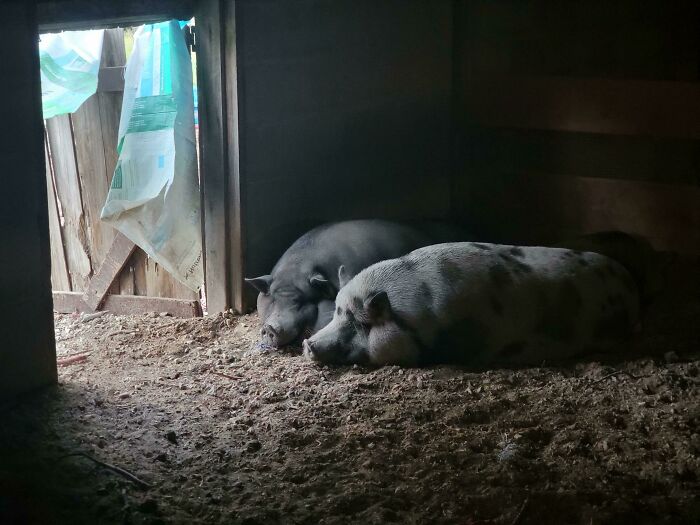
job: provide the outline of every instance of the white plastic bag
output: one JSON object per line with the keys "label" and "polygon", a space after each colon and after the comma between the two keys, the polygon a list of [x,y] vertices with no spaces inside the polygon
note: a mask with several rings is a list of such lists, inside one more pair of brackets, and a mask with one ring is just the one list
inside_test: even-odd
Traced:
{"label": "white plastic bag", "polygon": [[134,48],[126,66],[125,87],[119,131],[118,160],[110,190],[100,217],[123,233],[176,278],[195,292],[203,282],[199,191],[197,173],[192,87],[192,67],[184,36],[177,20],[139,27],[134,37]]}
{"label": "white plastic bag", "polygon": [[96,92],[101,59],[104,31],[99,29],[90,31],[72,31],[40,35],[39,45],[43,118],[48,119],[58,115],[75,112],[84,101]]}

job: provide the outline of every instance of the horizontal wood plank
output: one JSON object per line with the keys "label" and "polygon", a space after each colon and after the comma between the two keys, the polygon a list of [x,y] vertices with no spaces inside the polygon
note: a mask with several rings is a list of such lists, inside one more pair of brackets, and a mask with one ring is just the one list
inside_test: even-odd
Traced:
{"label": "horizontal wood plank", "polygon": [[123,0],[112,2],[97,2],[93,0],[64,0],[38,2],[37,13],[40,32],[52,32],[66,30],[85,30],[98,28],[136,26],[146,23],[158,22],[171,19],[187,20],[193,16],[195,0]]}
{"label": "horizontal wood plank", "polygon": [[466,123],[488,126],[626,135],[646,135],[694,139],[700,139],[700,82],[673,82],[582,78],[478,75],[465,79],[463,106]]}
{"label": "horizontal wood plank", "polygon": [[[176,317],[202,317],[202,310],[199,301],[191,301],[179,299],[124,295],[113,295],[109,294],[105,298],[102,310],[121,315],[141,314],[151,312],[165,312]],[[54,310],[60,313],[89,312],[93,311],[83,302],[83,294],[79,292],[53,292],[53,298]]]}
{"label": "horizontal wood plank", "polygon": [[456,186],[461,220],[485,238],[496,242],[531,243],[552,243],[577,234],[608,230],[619,230],[646,236],[657,249],[700,255],[700,191],[698,187],[584,177],[566,177],[529,173],[494,173],[476,180],[465,177],[458,179]]}
{"label": "horizontal wood plank", "polygon": [[525,129],[480,127],[471,130],[463,142],[459,153],[472,168],[471,173],[515,171],[549,174],[566,177],[574,176],[695,185],[700,185],[700,143],[695,140],[684,140],[644,136],[626,136]]}

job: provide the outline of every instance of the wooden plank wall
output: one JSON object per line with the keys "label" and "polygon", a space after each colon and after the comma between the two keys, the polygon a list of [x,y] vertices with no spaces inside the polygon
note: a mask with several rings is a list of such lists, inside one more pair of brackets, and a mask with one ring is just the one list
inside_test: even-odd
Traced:
{"label": "wooden plank wall", "polygon": [[[116,147],[123,92],[98,92],[87,100],[74,114],[55,117],[46,121],[49,151],[53,170],[47,170],[48,177],[53,172],[52,185],[55,185],[58,209],[62,211],[63,225],[59,232],[65,255],[67,277],[55,275],[54,291],[85,292],[90,279],[103,263],[115,237],[115,230],[99,218],[117,161]],[[199,296],[177,281],[139,249],[133,255],[111,288],[109,293],[196,300]],[[102,59],[102,67],[124,66],[126,62],[123,29],[110,29],[105,31]],[[62,272],[60,256],[62,250],[55,244],[52,248],[54,274]],[[52,241],[57,240],[59,235],[53,235]]]}
{"label": "wooden plank wall", "polygon": [[226,29],[236,40],[226,44],[227,52],[235,52],[236,78],[238,84],[236,122],[229,124],[240,132],[238,141],[239,193],[229,197],[239,200],[243,231],[239,245],[231,248],[244,257],[242,270],[247,276],[268,273],[279,256],[300,233],[321,222],[363,217],[407,218],[438,217],[448,214],[450,194],[450,121],[452,34],[452,5],[451,1],[410,0],[270,1],[242,0],[225,4],[235,8],[235,27],[228,23]]}
{"label": "wooden plank wall", "polygon": [[677,2],[542,2],[467,0],[457,3],[455,23],[455,55],[456,117],[459,147],[453,184],[453,214],[488,239],[518,242],[549,242],[577,233],[614,228],[646,235],[658,248],[700,253],[700,33],[696,27],[700,16],[700,3],[682,0]]}

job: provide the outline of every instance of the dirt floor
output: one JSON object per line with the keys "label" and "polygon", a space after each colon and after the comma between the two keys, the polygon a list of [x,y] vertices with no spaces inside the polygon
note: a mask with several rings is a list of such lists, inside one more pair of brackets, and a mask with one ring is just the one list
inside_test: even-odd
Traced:
{"label": "dirt floor", "polygon": [[[418,523],[499,524],[700,523],[700,264],[675,271],[675,290],[653,304],[633,353],[561,366],[475,373],[445,366],[427,369],[319,367],[293,352],[264,351],[257,346],[257,317],[220,315],[183,321],[157,314],[133,317],[56,315],[60,386],[1,410],[0,429],[0,523]],[[97,464],[91,458],[129,471],[118,473]]]}

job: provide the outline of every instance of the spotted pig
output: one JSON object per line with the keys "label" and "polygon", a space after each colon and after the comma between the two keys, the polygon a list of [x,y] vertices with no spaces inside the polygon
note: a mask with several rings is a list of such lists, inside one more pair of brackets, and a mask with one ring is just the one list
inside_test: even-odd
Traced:
{"label": "spotted pig", "polygon": [[336,364],[415,365],[438,363],[454,363],[477,366],[538,364],[572,357],[591,351],[608,351],[630,334],[639,313],[639,291],[628,271],[616,261],[597,253],[555,248],[513,246],[470,242],[433,245],[418,249],[403,257],[377,263],[362,271],[347,282],[343,267],[339,269],[340,290],[331,322],[303,343],[305,354],[314,360]]}

